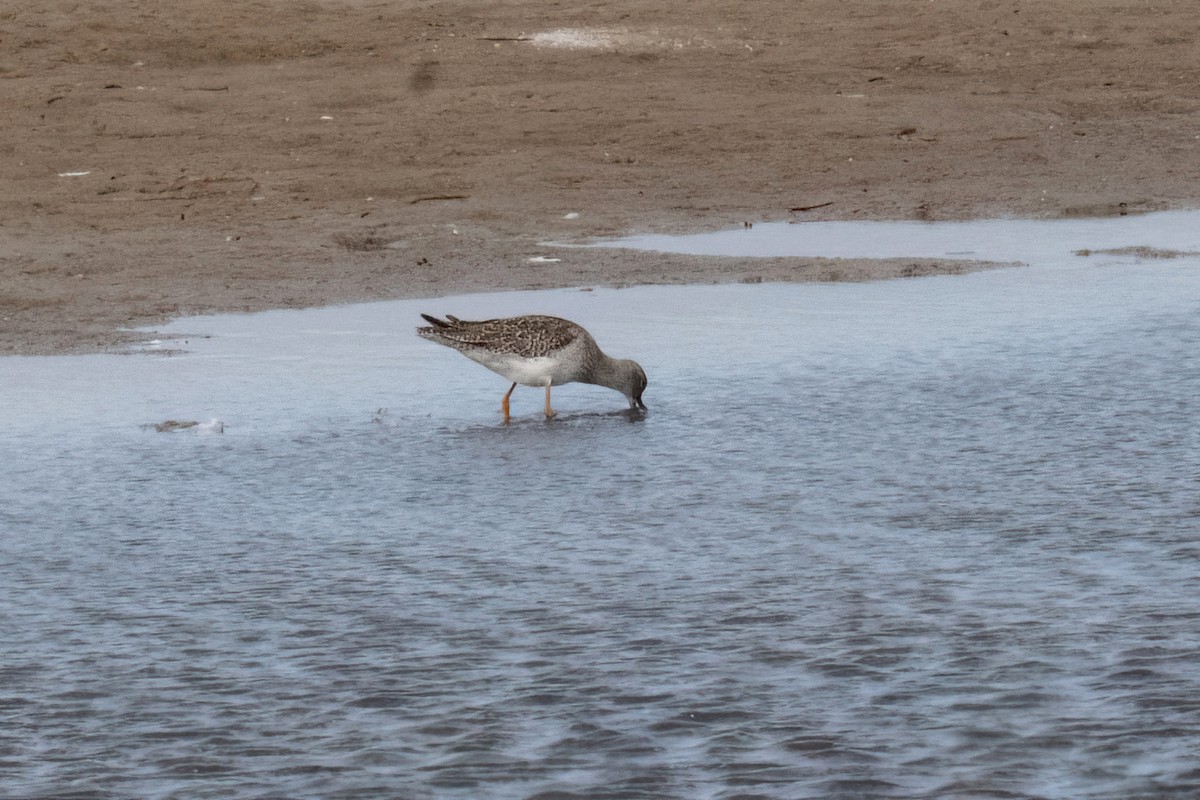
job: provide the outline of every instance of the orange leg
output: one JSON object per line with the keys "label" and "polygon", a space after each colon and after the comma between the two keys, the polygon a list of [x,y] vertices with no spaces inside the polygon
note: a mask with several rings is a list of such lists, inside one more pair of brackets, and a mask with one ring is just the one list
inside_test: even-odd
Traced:
{"label": "orange leg", "polygon": [[513,382],[508,391],[504,396],[502,400],[502,404],[503,420],[506,425],[510,422],[510,397],[517,385],[517,383]]}
{"label": "orange leg", "polygon": [[545,415],[547,419],[552,418],[557,415],[551,406],[551,386],[547,383],[545,390]]}

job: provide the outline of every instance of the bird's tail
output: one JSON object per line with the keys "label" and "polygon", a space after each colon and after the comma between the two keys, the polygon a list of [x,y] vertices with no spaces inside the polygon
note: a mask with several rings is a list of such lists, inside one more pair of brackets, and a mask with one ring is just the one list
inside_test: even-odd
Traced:
{"label": "bird's tail", "polygon": [[[425,320],[435,327],[444,328],[452,327],[451,323],[437,318],[427,314],[422,313],[420,316]],[[451,317],[449,318],[452,320],[455,318]]]}

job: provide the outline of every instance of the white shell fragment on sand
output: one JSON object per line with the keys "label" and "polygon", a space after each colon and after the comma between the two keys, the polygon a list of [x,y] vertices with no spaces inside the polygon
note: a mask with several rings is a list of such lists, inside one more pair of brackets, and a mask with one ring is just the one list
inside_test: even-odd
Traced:
{"label": "white shell fragment on sand", "polygon": [[656,31],[640,32],[622,28],[563,28],[535,33],[529,40],[535,47],[569,49],[599,50],[610,51],[619,49],[648,50],[677,49],[697,43],[690,39],[682,39]]}

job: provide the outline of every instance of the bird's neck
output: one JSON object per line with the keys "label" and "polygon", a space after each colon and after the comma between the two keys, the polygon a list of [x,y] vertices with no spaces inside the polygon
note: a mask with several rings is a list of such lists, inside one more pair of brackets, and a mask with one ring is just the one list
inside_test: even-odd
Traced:
{"label": "bird's neck", "polygon": [[591,371],[591,383],[624,392],[624,387],[627,382],[622,361],[611,358],[602,352],[598,352],[596,360]]}

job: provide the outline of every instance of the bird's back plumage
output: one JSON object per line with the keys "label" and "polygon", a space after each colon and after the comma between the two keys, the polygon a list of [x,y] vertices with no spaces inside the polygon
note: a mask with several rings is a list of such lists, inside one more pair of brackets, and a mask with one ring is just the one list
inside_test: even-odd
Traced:
{"label": "bird's back plumage", "polygon": [[528,358],[545,357],[562,350],[581,337],[590,341],[591,337],[581,326],[564,319],[549,316],[535,315],[477,321],[464,321],[448,314],[445,321],[424,313],[422,316],[431,326],[418,328],[419,335],[460,350],[477,348],[500,354]]}

